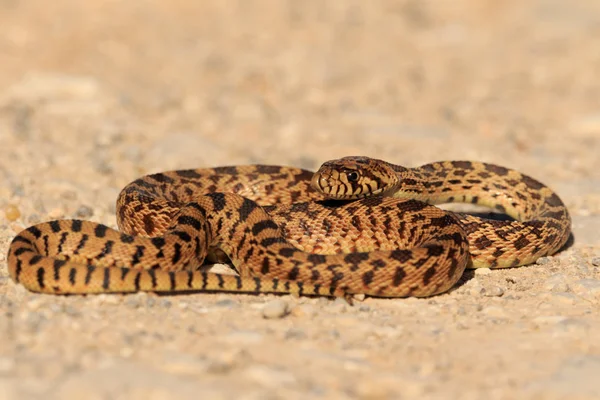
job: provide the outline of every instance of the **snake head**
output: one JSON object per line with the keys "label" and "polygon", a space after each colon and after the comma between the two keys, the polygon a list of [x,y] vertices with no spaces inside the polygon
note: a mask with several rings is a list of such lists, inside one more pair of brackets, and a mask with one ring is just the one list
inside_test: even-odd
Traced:
{"label": "snake head", "polygon": [[311,183],[312,187],[318,191],[333,199],[344,200],[351,200],[388,193],[396,187],[399,181],[396,173],[391,164],[381,160],[372,159],[367,157],[351,156],[325,162],[313,176]]}

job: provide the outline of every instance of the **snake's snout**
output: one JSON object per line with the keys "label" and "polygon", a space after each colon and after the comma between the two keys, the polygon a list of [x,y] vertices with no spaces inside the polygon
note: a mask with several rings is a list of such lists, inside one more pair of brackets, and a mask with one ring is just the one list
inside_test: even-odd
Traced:
{"label": "snake's snout", "polygon": [[320,171],[319,171],[313,175],[311,182],[311,186],[316,190],[327,194],[331,191],[330,176],[327,175]]}

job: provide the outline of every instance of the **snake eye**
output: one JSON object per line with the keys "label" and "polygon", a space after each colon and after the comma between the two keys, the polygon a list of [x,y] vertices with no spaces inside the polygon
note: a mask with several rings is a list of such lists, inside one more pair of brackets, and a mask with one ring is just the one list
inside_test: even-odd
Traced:
{"label": "snake eye", "polygon": [[358,180],[359,176],[358,172],[354,171],[352,171],[346,173],[347,180],[350,182],[355,182]]}

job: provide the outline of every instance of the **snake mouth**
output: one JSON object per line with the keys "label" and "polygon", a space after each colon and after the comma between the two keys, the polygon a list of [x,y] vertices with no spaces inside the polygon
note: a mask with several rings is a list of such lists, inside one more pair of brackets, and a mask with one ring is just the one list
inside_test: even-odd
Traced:
{"label": "snake mouth", "polygon": [[337,199],[344,200],[354,200],[361,199],[378,195],[384,192],[384,188],[378,188],[378,189],[365,193],[361,193],[353,195],[345,196],[341,196],[337,197]]}
{"label": "snake mouth", "polygon": [[321,189],[323,193],[327,198],[335,200],[357,200],[365,198],[370,197],[376,196],[384,193],[384,188],[379,188],[373,191],[355,194],[342,194],[336,193],[337,187],[330,187],[326,188]]}

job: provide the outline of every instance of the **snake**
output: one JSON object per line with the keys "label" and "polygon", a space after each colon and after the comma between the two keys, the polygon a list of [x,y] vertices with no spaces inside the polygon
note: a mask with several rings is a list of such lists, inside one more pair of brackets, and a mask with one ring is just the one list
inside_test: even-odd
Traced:
{"label": "snake", "polygon": [[[362,296],[383,297],[427,297],[447,292],[455,286],[467,268],[506,268],[531,264],[541,257],[554,254],[564,246],[570,236],[571,220],[567,207],[555,192],[537,180],[513,169],[477,161],[439,161],[411,168],[364,156],[351,156],[325,162],[316,172],[289,166],[255,164],[169,171],[147,175],[135,180],[122,189],[117,200],[116,215],[118,230],[102,224],[74,219],[54,220],[37,224],[18,232],[9,246],[7,261],[10,278],[31,291],[52,294],[76,294],[150,292],[217,292],[270,293],[340,297]],[[505,219],[445,210],[437,205],[454,202],[476,204],[500,211]],[[203,266],[216,260],[228,261],[236,271],[232,274],[211,272]]]}

